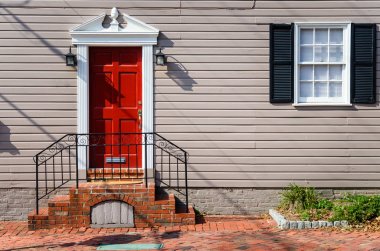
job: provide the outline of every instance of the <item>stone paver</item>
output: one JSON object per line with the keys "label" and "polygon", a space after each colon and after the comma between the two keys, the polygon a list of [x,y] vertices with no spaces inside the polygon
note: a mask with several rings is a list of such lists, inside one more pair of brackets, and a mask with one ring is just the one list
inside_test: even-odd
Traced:
{"label": "stone paver", "polygon": [[164,250],[380,250],[380,233],[374,233],[316,230],[296,230],[286,231],[277,229],[273,221],[267,220],[237,220],[233,221],[210,222],[193,226],[170,227],[154,229],[126,229],[122,228],[110,229],[93,229],[89,228],[28,231],[26,222],[0,222],[0,250],[95,250],[98,245],[105,244],[148,243],[164,243]]}

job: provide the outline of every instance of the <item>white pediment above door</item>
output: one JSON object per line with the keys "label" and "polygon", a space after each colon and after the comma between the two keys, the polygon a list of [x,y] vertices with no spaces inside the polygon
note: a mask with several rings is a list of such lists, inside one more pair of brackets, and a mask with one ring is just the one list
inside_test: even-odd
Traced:
{"label": "white pediment above door", "polygon": [[157,38],[159,34],[159,30],[141,21],[126,14],[120,12],[114,7],[111,11],[111,15],[103,14],[76,27],[69,32],[72,37],[72,43],[75,44],[99,45],[106,44],[122,45],[126,44],[131,45],[135,44],[140,45],[148,44],[153,45],[157,45]]}

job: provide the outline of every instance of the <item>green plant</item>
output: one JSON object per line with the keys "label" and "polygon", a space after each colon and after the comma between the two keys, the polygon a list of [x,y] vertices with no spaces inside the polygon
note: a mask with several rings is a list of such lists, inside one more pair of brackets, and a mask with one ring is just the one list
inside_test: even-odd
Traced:
{"label": "green plant", "polygon": [[307,211],[303,211],[300,215],[301,220],[309,221],[311,218],[311,216],[309,212]]}
{"label": "green plant", "polygon": [[318,203],[319,197],[314,188],[308,187],[301,187],[295,184],[290,184],[289,187],[285,188],[285,189],[282,194],[282,200],[281,198],[280,208],[287,210],[292,210],[299,211],[307,209],[315,208],[315,205]]}
{"label": "green plant", "polygon": [[292,184],[283,191],[280,205],[280,209],[294,213],[302,220],[315,220],[326,219],[330,221],[335,221],[346,220],[351,224],[365,223],[366,222],[374,219],[380,216],[380,195],[371,195],[373,196],[347,194],[341,199],[332,201],[328,199],[321,198],[314,188],[306,187],[301,187],[295,184]]}
{"label": "green plant", "polygon": [[378,195],[369,196],[361,195],[352,195],[348,194],[342,199],[338,201],[335,204],[333,208],[333,215],[331,218],[332,221],[337,220],[346,220],[350,223],[355,223],[353,224],[362,223],[374,219],[380,215],[380,196]]}
{"label": "green plant", "polygon": [[325,209],[330,210],[334,207],[334,203],[331,201],[327,199],[320,199],[316,204],[316,209]]}
{"label": "green plant", "polygon": [[194,212],[196,217],[202,217],[208,215],[204,212],[202,212],[198,210],[198,209],[194,207],[193,210],[194,208]]}

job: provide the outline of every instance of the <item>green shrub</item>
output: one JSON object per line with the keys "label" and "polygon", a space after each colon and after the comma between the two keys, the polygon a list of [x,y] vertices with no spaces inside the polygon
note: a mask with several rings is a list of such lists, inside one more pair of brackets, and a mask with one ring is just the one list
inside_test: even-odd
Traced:
{"label": "green shrub", "polygon": [[306,221],[312,220],[310,219],[312,218],[309,211],[304,211],[300,213],[300,219]]}
{"label": "green shrub", "polygon": [[348,195],[341,199],[336,202],[333,208],[333,215],[331,218],[332,221],[339,220],[346,220],[350,223],[355,223],[353,224],[362,223],[375,218],[380,215],[380,196],[376,195],[372,196],[358,195]]}
{"label": "green shrub", "polygon": [[318,203],[319,197],[314,188],[308,187],[301,187],[295,184],[290,184],[289,187],[285,188],[285,189],[282,194],[282,200],[281,198],[280,208],[287,210],[291,210],[300,211],[307,209],[315,208],[316,204]]}
{"label": "green shrub", "polygon": [[282,193],[282,199],[279,208],[283,210],[289,210],[297,214],[301,220],[316,220],[325,219],[331,221],[347,220],[351,224],[365,223],[367,221],[371,220],[380,216],[380,195],[367,196],[365,195],[352,195],[350,194],[346,195],[341,199],[332,201],[328,199],[321,198],[314,188],[308,187],[301,187],[295,184],[290,184]]}
{"label": "green shrub", "polygon": [[331,201],[327,199],[320,199],[316,204],[316,209],[324,209],[329,210],[333,209],[334,205],[335,204]]}

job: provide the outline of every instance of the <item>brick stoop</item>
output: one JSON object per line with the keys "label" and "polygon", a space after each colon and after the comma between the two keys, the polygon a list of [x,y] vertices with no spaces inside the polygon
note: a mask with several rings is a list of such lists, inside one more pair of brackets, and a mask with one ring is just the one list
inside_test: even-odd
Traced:
{"label": "brick stoop", "polygon": [[134,207],[134,223],[136,228],[171,226],[186,225],[195,224],[195,213],[191,205],[189,208],[189,213],[183,213],[176,210],[176,205],[175,196],[171,193],[167,198],[156,199],[156,189],[154,184],[149,184],[147,188],[145,184],[133,182],[116,182],[106,181],[104,182],[90,182],[80,184],[78,190],[74,187],[70,189],[69,195],[57,196],[48,201],[48,208],[40,208],[38,216],[34,210],[28,216],[28,224],[29,230],[45,229],[69,227],[90,227],[91,207],[92,207],[104,201],[115,200],[125,202]]}
{"label": "brick stoop", "polygon": [[144,172],[142,168],[117,168],[117,164],[115,164],[116,168],[90,168],[87,172],[87,177],[89,181],[104,180],[113,180],[134,181],[142,181],[144,177]]}

